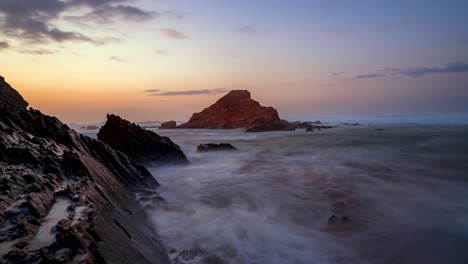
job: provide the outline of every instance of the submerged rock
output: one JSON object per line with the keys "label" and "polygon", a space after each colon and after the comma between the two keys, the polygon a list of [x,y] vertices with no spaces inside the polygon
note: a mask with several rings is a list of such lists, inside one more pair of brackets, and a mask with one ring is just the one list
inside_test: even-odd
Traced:
{"label": "submerged rock", "polygon": [[177,128],[177,126],[176,121],[169,121],[161,123],[160,128],[163,129],[173,129]]}
{"label": "submerged rock", "polygon": [[122,152],[129,156],[137,163],[149,163],[153,162],[160,163],[166,163],[170,162],[175,163],[187,163],[187,158],[178,145],[176,145],[170,138],[160,136],[152,131],[144,129],[137,125],[112,114],[109,115],[107,115],[107,121],[97,134],[99,140],[103,141],[113,148]]}
{"label": "submerged rock", "polygon": [[346,223],[352,220],[347,216],[338,216],[334,214],[328,218],[328,224],[333,225],[338,225]]}
{"label": "submerged rock", "polygon": [[134,197],[132,191],[142,189],[154,189],[158,184],[147,170],[131,161],[122,153],[115,151],[106,144],[77,133],[54,117],[45,115],[34,109],[26,109],[28,103],[0,77],[0,262],[5,263],[156,263],[169,264],[169,258],[156,232],[147,221],[145,214]]}
{"label": "submerged rock", "polygon": [[249,91],[245,90],[233,90],[224,96],[215,103],[201,112],[193,114],[188,122],[179,126],[179,128],[197,128],[220,129],[226,129],[245,128],[247,132],[256,132],[265,131],[286,130],[289,123],[280,119],[277,111],[272,107],[261,106],[260,103],[252,99]]}
{"label": "submerged rock", "polygon": [[174,263],[177,264],[226,264],[227,262],[214,255],[213,255],[202,250],[197,248],[193,248],[195,249],[191,249],[185,250],[179,253],[174,259]]}
{"label": "submerged rock", "polygon": [[217,144],[215,143],[208,143],[206,144],[201,144],[197,146],[197,151],[201,152],[212,151],[229,151],[238,150],[234,146],[228,143],[221,143]]}

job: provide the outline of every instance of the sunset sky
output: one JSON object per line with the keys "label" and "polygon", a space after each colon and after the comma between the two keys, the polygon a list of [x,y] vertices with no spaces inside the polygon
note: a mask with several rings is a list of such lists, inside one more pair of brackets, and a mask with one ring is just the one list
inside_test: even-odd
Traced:
{"label": "sunset sky", "polygon": [[192,113],[208,106],[230,89],[249,89],[256,101],[276,107],[284,119],[305,119],[328,115],[388,115],[411,114],[419,115],[468,113],[468,0],[434,1],[402,1],[277,0],[265,1],[221,0],[0,0],[0,74],[28,100],[31,106],[69,122],[98,122],[104,120],[106,113],[115,113],[134,121],[157,120],[187,120]]}

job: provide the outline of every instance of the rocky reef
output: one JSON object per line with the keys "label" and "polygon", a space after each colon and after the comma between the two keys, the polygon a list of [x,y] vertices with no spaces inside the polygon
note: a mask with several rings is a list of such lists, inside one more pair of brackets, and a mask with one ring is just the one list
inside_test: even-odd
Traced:
{"label": "rocky reef", "polygon": [[201,152],[214,151],[229,151],[238,150],[232,144],[228,143],[218,143],[220,144],[214,143],[208,143],[206,144],[201,144],[197,146],[197,151]]}
{"label": "rocky reef", "polygon": [[6,263],[170,263],[169,258],[156,232],[147,221],[144,211],[140,207],[132,192],[141,189],[155,188],[158,184],[148,171],[127,158],[124,154],[114,150],[106,144],[77,133],[54,117],[48,116],[34,109],[27,109],[28,103],[0,77],[0,262]]}
{"label": "rocky reef", "polygon": [[261,106],[260,103],[252,99],[249,91],[245,90],[233,90],[224,96],[215,103],[201,112],[193,114],[189,121],[179,126],[179,128],[197,128],[220,129],[224,129],[245,128],[247,132],[269,131],[280,130],[284,130],[288,129],[288,122],[280,119],[277,110],[272,107]]}
{"label": "rocky reef", "polygon": [[113,148],[126,154],[139,164],[154,163],[184,163],[188,162],[185,154],[181,151],[180,147],[167,137],[163,137],[149,130],[144,129],[137,125],[112,114],[107,115],[107,120],[104,126],[103,125],[97,135],[99,140],[103,141]]}
{"label": "rocky reef", "polygon": [[173,129],[177,128],[177,126],[176,121],[169,121],[161,123],[160,128],[161,129]]}

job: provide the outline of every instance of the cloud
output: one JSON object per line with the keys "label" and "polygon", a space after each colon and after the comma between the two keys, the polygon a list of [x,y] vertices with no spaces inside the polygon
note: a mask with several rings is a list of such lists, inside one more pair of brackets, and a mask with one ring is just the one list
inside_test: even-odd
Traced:
{"label": "cloud", "polygon": [[248,34],[253,34],[257,32],[256,25],[246,25],[239,27],[236,31],[241,33]]}
{"label": "cloud", "polygon": [[149,89],[144,91],[144,92],[149,93],[153,93],[161,91],[158,89]]}
{"label": "cloud", "polygon": [[169,55],[169,52],[167,50],[157,49],[155,51],[156,54],[161,56],[165,56]]}
{"label": "cloud", "polygon": [[9,48],[10,46],[8,42],[4,41],[0,41],[0,50]]}
{"label": "cloud", "polygon": [[227,92],[231,89],[221,88],[217,88],[215,89],[210,89],[192,90],[176,91],[162,92],[157,89],[147,90],[145,92],[149,93],[148,96],[170,96],[199,95],[203,95],[201,94],[209,95],[223,93]]}
{"label": "cloud", "polygon": [[97,44],[103,44],[107,43],[106,39],[95,39],[78,31],[67,30],[60,27],[62,21],[68,18],[63,15],[69,12],[84,10],[83,9],[89,10],[85,15],[72,17],[75,19],[84,19],[96,23],[112,23],[118,20],[133,21],[139,22],[151,19],[153,16],[153,12],[144,10],[127,4],[133,0],[70,0],[66,1],[60,0],[5,0],[0,2],[0,30],[5,36],[19,40],[25,45],[40,44],[51,42],[85,42]]}
{"label": "cloud", "polygon": [[167,10],[169,11],[166,11],[158,13],[158,16],[163,17],[169,18],[170,19],[181,20],[185,18],[185,17],[184,13],[172,10]]}
{"label": "cloud", "polygon": [[174,29],[168,28],[163,28],[159,30],[162,33],[166,36],[171,38],[180,39],[184,39],[188,37],[187,35],[181,32]]}
{"label": "cloud", "polygon": [[55,54],[57,51],[46,49],[40,48],[38,49],[19,49],[18,51],[19,53],[35,55],[46,55]]}
{"label": "cloud", "polygon": [[110,58],[109,56],[109,60],[110,60],[122,63],[128,62],[128,60],[115,56],[111,56]]}
{"label": "cloud", "polygon": [[385,74],[371,73],[372,74],[358,75],[355,77],[358,79],[375,78],[387,77],[386,76]]}
{"label": "cloud", "polygon": [[92,11],[80,16],[71,16],[65,17],[69,20],[78,22],[82,23],[93,22],[99,24],[110,24],[114,23],[118,20],[122,20],[134,22],[141,22],[153,19],[157,14],[157,12],[147,11],[141,9],[133,6],[125,5],[101,5],[96,7]]}
{"label": "cloud", "polygon": [[358,79],[369,78],[392,77],[396,79],[406,77],[421,77],[425,75],[435,74],[454,73],[468,73],[468,63],[460,62],[454,62],[441,67],[435,67],[421,66],[417,67],[395,68],[387,68],[383,69],[380,73],[374,73],[354,76]]}
{"label": "cloud", "polygon": [[442,73],[461,73],[468,72],[468,64],[461,62],[454,62],[447,65],[443,67],[422,67],[400,68],[392,68],[390,74],[393,76],[401,76],[418,77],[429,74]]}
{"label": "cloud", "polygon": [[340,71],[342,72],[334,72],[330,74],[333,76],[338,76],[344,74],[344,72]]}

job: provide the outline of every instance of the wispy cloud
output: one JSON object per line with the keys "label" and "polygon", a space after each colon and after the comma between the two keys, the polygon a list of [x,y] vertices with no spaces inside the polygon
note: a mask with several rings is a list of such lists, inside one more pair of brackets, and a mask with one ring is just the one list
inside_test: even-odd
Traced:
{"label": "wispy cloud", "polygon": [[8,42],[4,41],[0,41],[0,50],[9,48],[10,46]]}
{"label": "wispy cloud", "polygon": [[144,91],[146,93],[155,93],[160,91],[160,89],[149,89]]}
{"label": "wispy cloud", "polygon": [[245,34],[253,34],[257,32],[258,30],[257,31],[257,26],[255,25],[245,25],[240,27],[235,31]]}
{"label": "wispy cloud", "polygon": [[181,20],[185,18],[185,14],[181,12],[172,10],[167,10],[169,11],[159,12],[157,16],[164,17],[171,19]]}
{"label": "wispy cloud", "polygon": [[121,58],[117,56],[113,56],[109,57],[109,60],[115,61],[117,62],[124,63],[128,62],[128,60]]}
{"label": "wispy cloud", "polygon": [[442,73],[461,73],[468,72],[468,64],[461,62],[456,62],[454,63],[450,63],[443,67],[423,67],[401,68],[395,68],[391,69],[391,75],[401,76],[405,76],[418,77],[429,74]]}
{"label": "wispy cloud", "polygon": [[150,20],[157,16],[159,12],[151,11],[147,11],[133,6],[125,5],[118,5],[102,4],[96,6],[89,12],[83,15],[79,16],[67,16],[66,19],[72,21],[76,21],[82,23],[86,23],[93,22],[99,24],[110,24],[114,23],[119,20],[135,22],[140,22]]}
{"label": "wispy cloud", "polygon": [[378,73],[365,74],[361,75],[357,75],[354,77],[358,79],[369,78],[373,78],[390,77],[394,78],[411,77],[421,77],[425,75],[435,74],[454,73],[464,73],[468,72],[468,64],[463,62],[454,62],[441,67],[436,67],[422,66],[416,67],[394,68],[387,68],[382,70]]}
{"label": "wispy cloud", "polygon": [[333,76],[338,76],[344,74],[344,72],[342,71],[340,72],[334,72],[330,74]]}
{"label": "wispy cloud", "polygon": [[377,78],[386,77],[386,75],[385,74],[371,73],[372,74],[357,75],[356,78],[359,79],[373,78]]}
{"label": "wispy cloud", "polygon": [[34,55],[49,55],[57,53],[57,51],[48,49],[40,48],[38,49],[19,49],[18,52],[20,53]]}
{"label": "wispy cloud", "polygon": [[180,96],[201,95],[207,95],[223,93],[227,92],[231,89],[223,88],[218,88],[214,89],[208,89],[194,90],[174,91],[168,91],[164,92],[159,90],[160,89],[155,89],[145,90],[146,93],[148,93],[148,96]]}
{"label": "wispy cloud", "polygon": [[162,33],[166,36],[171,38],[180,39],[184,39],[188,37],[187,35],[177,30],[170,28],[163,28],[159,30]]}
{"label": "wispy cloud", "polygon": [[160,49],[156,49],[155,52],[156,54],[161,56],[165,56],[169,55],[169,52],[166,50]]}

